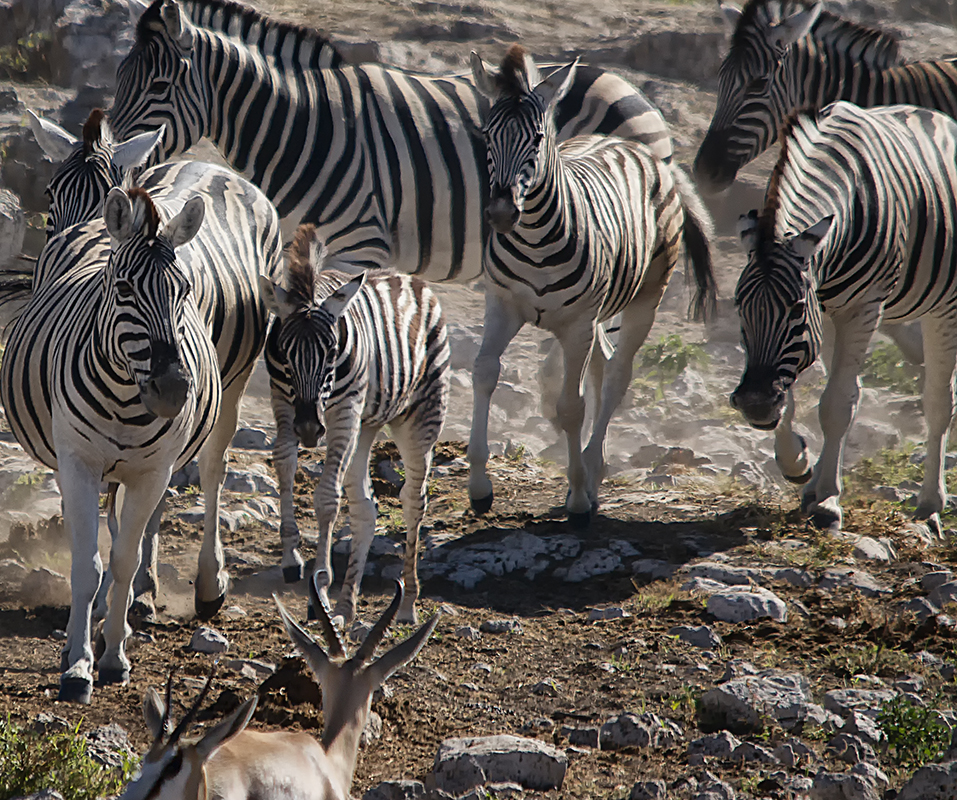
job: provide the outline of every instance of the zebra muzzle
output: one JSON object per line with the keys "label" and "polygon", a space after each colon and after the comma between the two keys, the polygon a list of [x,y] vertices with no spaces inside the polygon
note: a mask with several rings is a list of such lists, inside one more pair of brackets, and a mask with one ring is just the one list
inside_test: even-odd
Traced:
{"label": "zebra muzzle", "polygon": [[733,408],[741,412],[747,422],[753,427],[760,430],[772,430],[778,426],[785,405],[786,393],[774,386],[770,391],[757,391],[740,386],[730,395],[730,403]]}
{"label": "zebra muzzle", "polygon": [[297,403],[295,408],[294,427],[296,435],[303,447],[310,448],[316,447],[320,439],[325,434],[325,429],[318,417],[317,405],[313,403]]}
{"label": "zebra muzzle", "polygon": [[140,387],[140,397],[149,412],[158,417],[171,418],[179,414],[186,402],[191,386],[191,379],[179,361],[165,363],[153,369],[145,382]]}
{"label": "zebra muzzle", "polygon": [[519,220],[521,212],[509,196],[497,196],[492,199],[486,209],[486,218],[492,228],[500,234],[506,234],[512,231]]}

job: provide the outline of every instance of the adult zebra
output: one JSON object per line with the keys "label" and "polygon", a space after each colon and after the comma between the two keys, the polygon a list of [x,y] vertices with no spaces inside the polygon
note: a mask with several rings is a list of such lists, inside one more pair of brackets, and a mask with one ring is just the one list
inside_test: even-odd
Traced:
{"label": "adult zebra", "polygon": [[733,32],[730,49],[720,67],[717,105],[709,129],[698,150],[693,173],[702,191],[717,192],[730,185],[741,168],[774,144],[789,117],[798,110],[818,109],[843,99],[864,107],[905,103],[939,110],[957,117],[957,61],[951,59],[904,64],[895,36],[851,22],[823,9],[822,2],[803,0],[750,0],[743,9],[718,2]]}
{"label": "adult zebra", "polygon": [[[126,210],[123,190],[115,187],[106,198],[106,217],[78,223],[49,238],[37,263],[31,300],[11,331],[0,370],[0,395],[10,426],[27,452],[59,473],[66,524],[75,544],[72,572],[73,602],[60,696],[88,702],[92,684],[92,654],[89,648],[90,606],[103,574],[96,548],[100,480],[124,484],[126,492],[110,564],[116,586],[103,634],[108,648],[99,668],[102,682],[125,681],[130,667],[123,651],[129,591],[144,528],[162,498],[172,470],[199,453],[208,506],[196,589],[197,613],[209,615],[221,605],[227,586],[217,512],[224,465],[223,453],[235,429],[236,407],[265,336],[265,309],[258,297],[259,274],[280,274],[281,246],[277,213],[258,189],[224,168],[184,161],[155,168],[148,177],[150,189],[134,188]],[[187,370],[194,388],[186,392],[188,410],[170,421],[156,418],[170,410],[150,401],[147,371],[172,370],[188,343]],[[85,126],[87,136],[60,173],[109,161],[113,143],[103,122]],[[173,221],[203,218],[203,226]],[[133,324],[141,316],[149,338]],[[192,240],[179,232],[199,228]],[[137,306],[152,301],[158,308]]]}
{"label": "adult zebra", "polygon": [[[196,191],[209,198],[209,220],[189,257],[191,269],[202,273],[202,279],[194,286],[195,300],[215,346],[224,396],[218,421],[199,456],[200,479],[204,494],[204,535],[195,590],[195,610],[202,619],[212,617],[222,605],[228,584],[219,532],[219,509],[226,464],[226,449],[235,433],[241,399],[266,339],[267,312],[260,293],[260,274],[278,278],[282,271],[281,244],[277,214],[260,190],[222,167],[196,162],[177,162],[147,169],[136,182],[163,206]],[[144,133],[124,142],[116,142],[103,112],[97,109],[90,113],[80,141],[53,123],[31,114],[31,127],[40,146],[53,159],[62,161],[46,189],[50,199],[47,234],[53,238],[72,226],[101,216],[104,200],[113,186],[129,186],[132,171],[143,163],[162,136],[162,130]],[[161,502],[150,520],[143,541],[143,554],[134,587],[135,599],[141,613],[150,614],[157,587],[156,564],[158,530],[165,502]],[[48,281],[45,269],[67,267],[69,263],[48,259],[39,261],[33,284],[38,288]],[[24,435],[34,441],[38,435],[37,425],[24,423]],[[109,583],[108,578],[102,584],[97,606],[102,608]]]}
{"label": "adult zebra", "polygon": [[[577,62],[558,69],[544,79],[520,45],[509,49],[497,74],[490,74],[476,53],[471,54],[475,84],[495,100],[485,125],[491,198],[486,212],[493,228],[485,247],[486,312],[483,339],[473,373],[474,409],[468,456],[470,467],[469,491],[473,507],[480,514],[492,504],[492,485],[486,470],[488,457],[487,428],[490,398],[498,380],[501,354],[526,321],[553,332],[564,352],[564,380],[557,413],[567,439],[569,457],[567,510],[572,523],[586,524],[604,476],[604,439],[608,423],[630,384],[634,355],[646,337],[684,241],[695,271],[698,310],[714,302],[714,287],[709,247],[710,219],[682,170],[655,157],[646,146],[614,137],[582,136],[558,144],[554,109],[575,79]],[[618,344],[604,376],[595,375],[601,387],[601,403],[587,450],[581,451],[583,413],[582,382],[594,347],[598,322],[622,313]]]}
{"label": "adult zebra", "polygon": [[[748,362],[741,382],[732,395],[732,403],[755,428],[774,429],[790,400],[792,382],[818,357],[823,313],[833,320],[837,333],[832,366],[818,409],[825,443],[801,502],[818,526],[839,528],[843,519],[840,505],[842,457],[845,437],[859,403],[859,373],[871,338],[882,318],[894,321],[921,320],[926,358],[924,408],[928,431],[924,481],[917,500],[916,515],[939,533],[944,500],[943,455],[954,409],[953,384],[957,351],[957,239],[957,122],[942,114],[905,105],[865,109],[841,101],[818,113],[797,115],[782,140],[782,149],[768,186],[764,211],[742,217],[742,236],[749,258],[735,290]],[[807,463],[806,449],[795,447],[796,457]],[[805,466],[791,465],[793,475]]]}
{"label": "adult zebra", "polygon": [[[138,20],[135,45],[118,70],[118,89],[110,117],[120,138],[166,125],[166,136],[156,155],[162,161],[208,136],[235,169],[261,187],[278,208],[288,238],[300,222],[314,224],[333,256],[330,266],[391,267],[431,280],[468,281],[479,277],[485,224],[482,212],[488,198],[485,145],[479,131],[489,104],[466,77],[432,78],[374,64],[348,66],[335,59],[331,46],[314,31],[282,23],[223,0],[155,0]],[[643,141],[665,160],[671,158],[671,142],[663,117],[636,88],[609,72],[583,67],[557,113],[560,138],[594,131]],[[320,68],[304,68],[302,60],[319,64]],[[201,27],[199,23],[222,26],[223,30]]]}

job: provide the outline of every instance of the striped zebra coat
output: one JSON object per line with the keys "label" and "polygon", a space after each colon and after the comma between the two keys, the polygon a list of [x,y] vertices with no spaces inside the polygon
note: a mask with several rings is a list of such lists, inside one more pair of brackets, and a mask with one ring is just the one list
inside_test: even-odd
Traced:
{"label": "striped zebra coat", "polygon": [[[188,263],[195,275],[193,295],[215,347],[224,396],[218,421],[199,456],[200,478],[204,493],[204,535],[195,590],[195,607],[200,618],[212,617],[222,605],[228,585],[219,533],[220,494],[226,468],[226,449],[235,433],[241,399],[266,338],[267,311],[260,296],[259,276],[264,273],[277,279],[281,272],[281,243],[276,212],[258,189],[222,167],[196,162],[182,162],[149,168],[137,181],[159,204],[177,203],[194,192],[209,198],[207,223],[189,253]],[[51,238],[75,225],[101,216],[104,199],[113,185],[129,186],[132,171],[144,161],[160,139],[162,131],[145,133],[123,143],[116,143],[103,113],[94,109],[85,125],[81,142],[55,124],[32,115],[31,125],[38,142],[51,158],[63,161],[47,187],[50,203],[48,234]],[[164,502],[151,518],[143,542],[143,555],[134,585],[138,612],[151,614],[157,586],[156,543]],[[47,270],[68,268],[69,260],[40,259],[33,286],[43,286],[49,279]],[[31,441],[42,439],[43,424],[24,422],[22,436]],[[102,583],[97,603],[98,611],[104,606],[110,575]]]}
{"label": "striped zebra coat", "polygon": [[957,123],[940,113],[908,106],[891,106],[867,110],[842,101],[817,114],[797,116],[782,142],[782,153],[770,179],[764,211],[742,218],[742,236],[749,258],[735,291],[748,363],[732,402],[756,428],[774,429],[789,406],[792,383],[816,358],[820,349],[822,313],[832,318],[837,332],[831,371],[818,409],[825,443],[812,475],[807,476],[807,448],[792,432],[791,463],[782,464],[787,475],[809,478],[802,501],[818,526],[841,527],[841,464],[845,438],[859,403],[859,374],[871,337],[882,319],[897,322],[920,319],[926,358],[924,408],[928,431],[924,481],[917,499],[917,519],[926,519],[939,534],[944,499],[943,456],[954,409],[953,384],[957,351],[957,240]]}
{"label": "striped zebra coat", "polygon": [[[569,446],[569,492],[566,507],[574,523],[588,521],[604,471],[604,441],[607,425],[630,384],[633,358],[648,332],[684,241],[690,254],[697,283],[697,309],[713,303],[714,287],[709,249],[710,219],[681,170],[659,159],[643,145],[613,137],[581,136],[558,144],[554,116],[556,105],[573,82],[578,62],[558,69],[542,80],[533,61],[518,44],[509,50],[498,73],[490,76],[477,54],[472,57],[475,84],[496,99],[486,124],[491,198],[486,212],[492,227],[485,249],[486,314],[483,340],[473,373],[474,405],[469,450],[471,500],[477,513],[490,508],[493,488],[486,472],[488,406],[499,375],[501,354],[525,322],[547,329],[558,338],[564,353],[564,381],[557,414]],[[601,392],[601,403],[587,449],[581,452],[584,405],[581,386],[589,361],[600,371],[604,360],[593,354],[598,323],[622,313],[619,341],[605,374],[592,375]]]}
{"label": "striped zebra coat", "polygon": [[[230,165],[262,188],[278,208],[288,236],[299,222],[314,224],[331,252],[330,267],[390,267],[431,280],[471,281],[480,275],[484,227],[482,211],[487,200],[486,155],[480,128],[489,104],[465,77],[434,78],[373,64],[347,66],[317,32],[267,19],[255,11],[220,0],[155,0],[138,22],[136,44],[118,70],[118,88],[110,117],[120,138],[167,125],[159,160],[181,153],[204,137],[211,138]],[[671,141],[662,116],[636,88],[609,72],[583,67],[566,101],[558,110],[561,137],[590,132],[613,134],[644,141],[666,159],[671,157]]]}
{"label": "striped zebra coat", "polygon": [[717,192],[732,184],[738,171],[775,142],[787,121],[798,110],[819,109],[840,99],[864,107],[897,104],[923,106],[957,117],[957,59],[904,63],[895,36],[845,19],[823,9],[823,3],[810,0],[749,0],[742,10],[731,4],[719,4],[733,30],[730,49],[720,67],[718,99],[711,125],[699,149],[694,166],[695,178],[703,191]]}
{"label": "striped zebra coat", "polygon": [[416,567],[418,536],[426,504],[426,486],[434,444],[443,425],[448,401],[450,355],[445,324],[438,300],[424,281],[390,271],[374,271],[353,276],[339,271],[323,269],[326,250],[312,225],[299,228],[289,253],[285,288],[263,276],[261,289],[277,319],[273,324],[267,348],[277,433],[273,460],[279,477],[284,570],[287,580],[299,580],[303,567],[293,496],[298,441],[313,448],[325,433],[327,454],[314,497],[319,536],[315,575],[325,602],[332,575],[331,541],[344,484],[349,503],[350,525],[353,535],[348,567],[334,614],[347,624],[354,619],[358,592],[375,529],[376,506],[372,496],[369,466],[372,444],[381,427],[388,425],[404,463],[405,481],[400,493],[407,532],[403,573],[406,593],[399,611],[399,620],[413,622],[419,589]]}

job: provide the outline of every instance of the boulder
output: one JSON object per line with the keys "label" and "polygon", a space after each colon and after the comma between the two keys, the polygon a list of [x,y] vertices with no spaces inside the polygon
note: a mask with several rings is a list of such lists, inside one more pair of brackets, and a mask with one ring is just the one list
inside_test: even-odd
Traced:
{"label": "boulder", "polygon": [[568,765],[568,758],[563,752],[541,741],[509,735],[448,739],[442,743],[435,757],[434,772],[436,787],[452,794],[461,794],[488,782],[515,782],[527,789],[543,791],[561,788]]}

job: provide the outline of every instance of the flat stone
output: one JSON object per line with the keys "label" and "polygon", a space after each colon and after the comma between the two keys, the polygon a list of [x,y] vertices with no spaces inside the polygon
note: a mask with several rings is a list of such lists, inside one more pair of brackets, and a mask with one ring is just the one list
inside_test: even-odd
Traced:
{"label": "flat stone", "polygon": [[433,771],[437,788],[455,795],[461,794],[487,782],[514,782],[528,789],[544,791],[561,788],[568,765],[568,758],[563,752],[541,741],[509,735],[450,739],[444,741],[436,754]]}
{"label": "flat stone", "polygon": [[744,734],[763,730],[767,717],[773,718],[786,729],[796,726],[800,722],[818,717],[818,708],[812,703],[809,683],[804,676],[796,673],[783,673],[772,670],[731,680],[716,687],[703,694],[700,701],[699,719],[702,728],[725,728],[735,733]]}
{"label": "flat stone", "polygon": [[602,750],[616,750],[628,747],[671,747],[684,733],[677,723],[667,719],[663,720],[653,713],[645,713],[640,715],[625,713],[609,719],[600,727],[600,745]]}
{"label": "flat stone", "polygon": [[799,588],[809,588],[813,582],[813,575],[807,570],[791,567],[786,567],[774,570],[771,574],[773,580],[788,583]]}
{"label": "flat stone", "polygon": [[600,738],[599,728],[595,727],[589,728],[577,728],[563,729],[563,733],[565,733],[570,744],[574,746],[585,747],[595,749],[599,748]]}
{"label": "flat stone", "polygon": [[897,696],[897,692],[889,690],[853,689],[828,690],[824,698],[824,708],[837,714],[842,717],[847,717],[851,711],[875,711],[880,708],[882,704]]}
{"label": "flat stone", "polygon": [[599,548],[585,551],[569,568],[565,578],[566,582],[575,583],[580,582],[596,577],[613,573],[622,567],[622,558],[609,548]]}
{"label": "flat stone", "polygon": [[882,594],[889,594],[891,590],[879,582],[867,572],[844,567],[834,567],[826,570],[818,585],[819,589],[823,591],[834,591],[846,589],[856,590],[868,597],[876,597]]}
{"label": "flat stone", "polygon": [[695,577],[686,582],[681,585],[681,590],[697,595],[700,594],[712,594],[712,593],[725,590],[729,588],[727,584],[709,579],[699,577]]}
{"label": "flat stone", "polygon": [[881,730],[877,724],[876,720],[873,715],[856,710],[851,710],[846,716],[844,724],[842,728],[842,732],[851,733],[856,735],[862,740],[871,746],[875,746],[880,742],[882,735]]}
{"label": "flat stone", "polygon": [[730,755],[731,760],[749,763],[759,763],[775,765],[780,764],[779,759],[770,750],[750,742],[744,742],[737,746]]}
{"label": "flat stone", "polygon": [[238,673],[243,677],[258,682],[263,680],[275,672],[276,668],[274,664],[252,659],[230,659],[225,661],[224,665],[226,668]]}
{"label": "flat stone", "polygon": [[942,609],[949,603],[957,603],[957,581],[949,581],[939,585],[928,594],[928,600],[936,606]]}
{"label": "flat stone", "polygon": [[731,754],[742,742],[728,731],[721,731],[715,734],[699,738],[688,744],[688,754],[699,754],[706,757],[729,758]]}
{"label": "flat stone", "polygon": [[455,631],[455,635],[459,638],[471,641],[478,640],[481,636],[479,630],[471,626],[467,625],[459,627]]}
{"label": "flat stone", "polygon": [[957,761],[951,761],[946,763],[926,765],[917,770],[911,778],[901,789],[897,796],[897,800],[953,800],[957,795]]}
{"label": "flat stone", "polygon": [[503,634],[507,633],[520,635],[524,633],[521,623],[516,619],[492,619],[481,622],[480,629],[481,633],[499,634]]}
{"label": "flat stone", "polygon": [[270,449],[269,435],[263,430],[255,428],[239,428],[232,439],[231,446],[238,449],[266,450]]}
{"label": "flat stone", "polygon": [[936,570],[924,574],[920,580],[921,589],[928,593],[933,591],[943,584],[953,581],[955,577],[953,572],[949,570]]}
{"label": "flat stone", "polygon": [[897,558],[897,554],[892,542],[885,537],[877,539],[867,536],[858,536],[853,539],[852,555],[855,559],[885,562],[889,562]]}
{"label": "flat stone", "polygon": [[631,616],[631,614],[621,607],[609,607],[605,608],[596,608],[590,609],[588,617],[589,621],[601,621],[623,619]]}
{"label": "flat stone", "polygon": [[206,627],[200,627],[194,633],[191,639],[190,647],[193,651],[212,654],[226,652],[229,647],[229,643],[225,636],[212,628]]}
{"label": "flat stone", "polygon": [[787,607],[783,600],[769,590],[758,587],[729,587],[729,588],[712,594],[707,601],[707,611],[719,620],[730,622],[752,621],[756,619],[769,618],[783,622],[787,620]]}
{"label": "flat stone", "polygon": [[698,793],[694,796],[694,800],[736,800],[736,795],[735,791],[731,785],[714,777],[706,773],[707,779],[700,782],[698,786]]}
{"label": "flat stone", "polygon": [[698,648],[709,650],[717,649],[722,643],[722,638],[708,626],[675,626],[668,631],[668,636],[675,636],[680,640]]}
{"label": "flat stone", "polygon": [[729,565],[715,562],[700,562],[687,568],[686,572],[690,578],[698,577],[719,582],[728,585],[741,585],[748,586],[755,582],[760,582],[768,578],[769,572],[763,568],[746,567]]}
{"label": "flat stone", "polygon": [[408,780],[382,782],[368,791],[362,796],[362,800],[426,800],[427,790],[424,784],[418,781]]}

